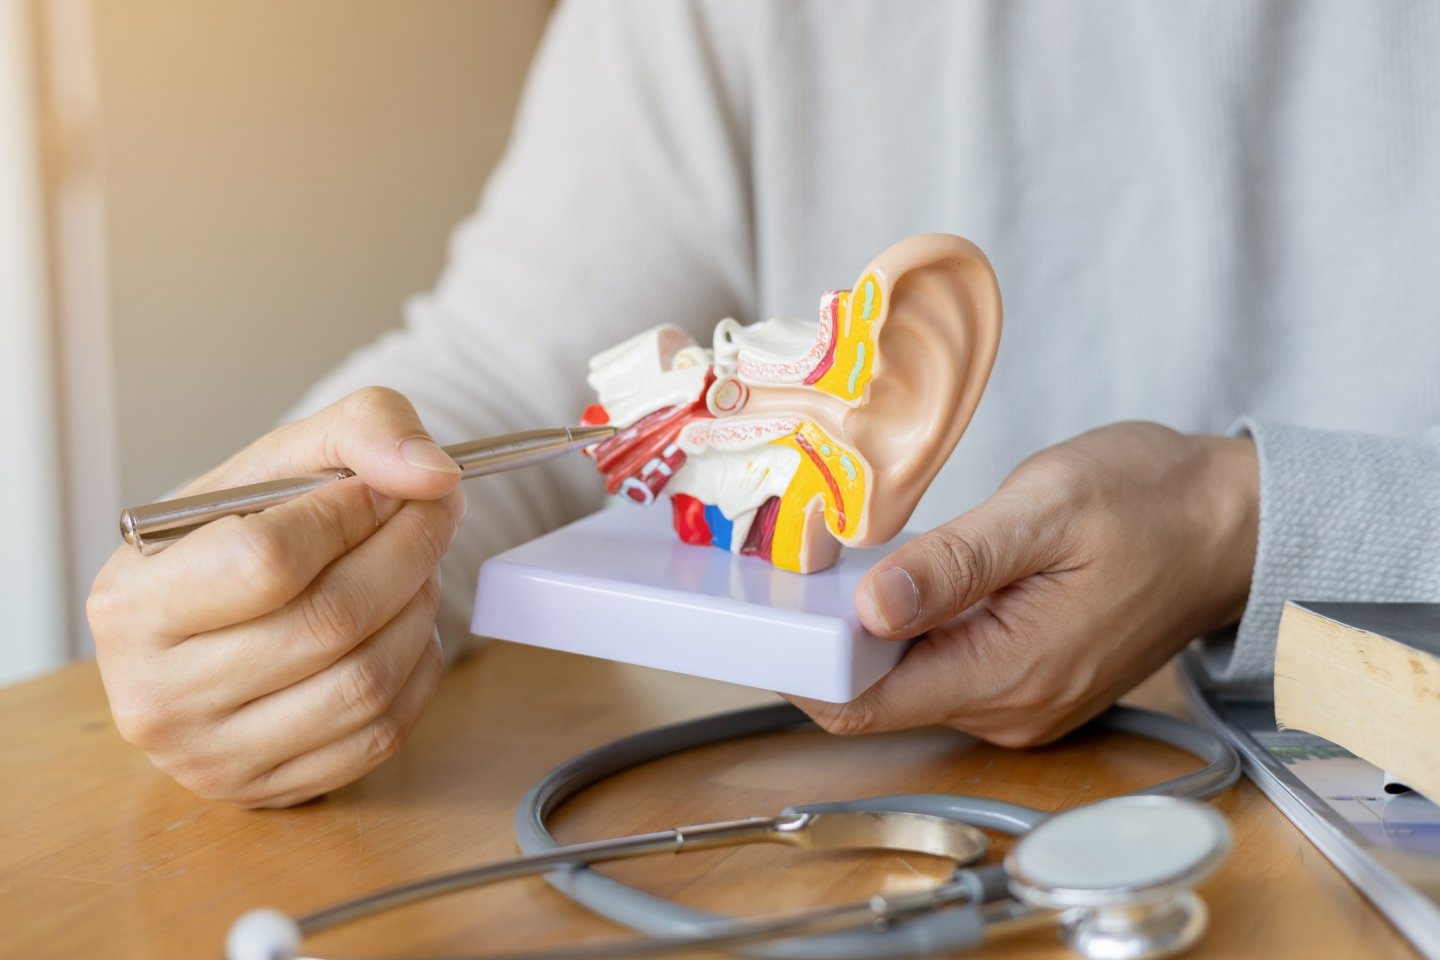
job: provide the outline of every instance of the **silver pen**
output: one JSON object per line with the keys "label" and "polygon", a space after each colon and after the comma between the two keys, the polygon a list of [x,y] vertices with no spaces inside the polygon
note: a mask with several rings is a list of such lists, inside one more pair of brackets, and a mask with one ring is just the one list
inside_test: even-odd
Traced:
{"label": "silver pen", "polygon": [[[269,481],[126,509],[121,513],[120,528],[125,541],[143,552],[152,552],[221,517],[254,513],[287,501],[332,482],[356,475],[342,466],[303,476]],[[491,437],[443,447],[460,468],[462,479],[507,471],[535,464],[608,439],[617,432],[614,426],[586,426],[543,429]]]}

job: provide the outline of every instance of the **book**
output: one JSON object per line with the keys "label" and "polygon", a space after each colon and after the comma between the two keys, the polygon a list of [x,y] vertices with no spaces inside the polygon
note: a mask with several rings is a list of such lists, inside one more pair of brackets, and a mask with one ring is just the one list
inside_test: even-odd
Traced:
{"label": "book", "polygon": [[1275,656],[1274,707],[1278,728],[1307,731],[1341,746],[1433,800],[1440,800],[1440,604],[1388,603],[1289,602],[1282,613]]}
{"label": "book", "polygon": [[1297,730],[1277,730],[1269,685],[1262,688],[1218,683],[1208,674],[1198,653],[1192,649],[1181,656],[1179,678],[1194,716],[1210,724],[1238,750],[1246,775],[1425,957],[1440,960],[1440,807],[1414,791],[1390,796],[1383,788],[1383,771],[1323,738]]}

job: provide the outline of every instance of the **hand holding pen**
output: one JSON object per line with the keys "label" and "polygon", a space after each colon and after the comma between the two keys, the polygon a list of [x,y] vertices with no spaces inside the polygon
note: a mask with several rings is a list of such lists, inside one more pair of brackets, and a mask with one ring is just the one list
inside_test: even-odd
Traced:
{"label": "hand holding pen", "polygon": [[188,525],[185,537],[152,556],[122,544],[100,572],[87,607],[99,662],[119,732],[148,753],[156,766],[199,795],[254,806],[290,805],[350,782],[380,763],[403,744],[437,687],[442,667],[435,618],[439,600],[438,566],[465,513],[461,467],[434,443],[407,399],[392,391],[368,387],[304,420],[280,427],[189,486],[187,495],[318,474],[343,465],[356,475],[331,481],[251,515]]}
{"label": "hand holding pen", "polygon": [[[244,516],[285,503],[327,484],[357,476],[355,471],[344,467],[333,467],[302,476],[270,480],[123,510],[119,526],[124,540],[143,552],[154,552],[211,522],[229,516]],[[583,426],[542,429],[479,439],[442,448],[443,457],[434,461],[448,473],[447,457],[458,468],[462,479],[493,474],[536,464],[591,445],[616,434],[611,426]],[[400,443],[403,459],[406,444],[423,443],[424,458],[433,459],[428,438],[410,438]]]}

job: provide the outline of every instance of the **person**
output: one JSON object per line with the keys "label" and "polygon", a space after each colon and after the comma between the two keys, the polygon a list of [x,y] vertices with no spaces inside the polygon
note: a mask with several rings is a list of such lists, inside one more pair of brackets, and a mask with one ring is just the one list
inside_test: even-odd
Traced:
{"label": "person", "polygon": [[191,791],[248,805],[295,804],[355,779],[399,748],[443,673],[436,623],[452,647],[464,637],[474,572],[481,558],[585,513],[601,502],[595,477],[580,459],[476,485],[468,516],[454,471],[432,443],[572,421],[589,400],[582,375],[587,357],[645,327],[673,321],[701,338],[722,316],[808,315],[817,292],[847,282],[872,255],[903,235],[940,230],[972,238],[992,257],[1006,301],[1006,330],[987,394],[968,433],[914,514],[925,533],[878,564],[855,594],[859,618],[881,638],[921,638],[898,668],[852,704],[800,704],[837,734],[942,722],[1008,746],[1044,743],[1094,715],[1195,637],[1238,624],[1232,638],[1207,648],[1217,676],[1242,681],[1268,677],[1282,599],[1440,600],[1440,176],[1438,9],[1408,4],[1316,4],[716,3],[573,3],[559,9],[538,54],[510,147],[475,216],[458,230],[438,288],[408,305],[408,325],[354,356],[310,391],[290,422],[189,485],[192,492],[345,464],[359,476],[258,515],[215,523],[155,557],[119,550],[97,577],[88,611],[118,729]]}

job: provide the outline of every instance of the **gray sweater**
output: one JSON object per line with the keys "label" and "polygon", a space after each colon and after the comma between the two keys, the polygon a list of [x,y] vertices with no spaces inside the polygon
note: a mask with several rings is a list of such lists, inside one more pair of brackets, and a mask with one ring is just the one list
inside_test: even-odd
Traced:
{"label": "gray sweater", "polygon": [[[848,285],[871,256],[906,234],[944,230],[974,239],[992,257],[1005,297],[1006,327],[996,368],[973,424],[917,511],[911,526],[932,526],[979,502],[1029,452],[1117,419],[1149,419],[1195,433],[1247,429],[1259,443],[1262,482],[1260,543],[1248,611],[1217,669],[1233,680],[1267,677],[1283,599],[1440,600],[1440,434],[1440,359],[1440,5],[1331,2],[1150,4],[867,2],[589,2],[562,7],[539,54],[509,150],[475,215],[455,232],[448,268],[435,290],[410,302],[405,327],[356,355],[310,392],[297,415],[369,382],[405,391],[441,441],[572,420],[590,399],[583,378],[586,357],[640,329],[670,321],[705,336],[720,317],[812,316],[820,291]],[[481,558],[596,507],[602,494],[585,463],[477,481],[466,526],[448,557],[443,631],[462,636]]]}

